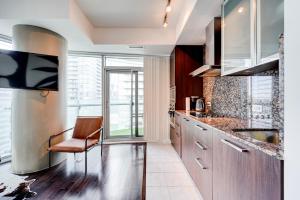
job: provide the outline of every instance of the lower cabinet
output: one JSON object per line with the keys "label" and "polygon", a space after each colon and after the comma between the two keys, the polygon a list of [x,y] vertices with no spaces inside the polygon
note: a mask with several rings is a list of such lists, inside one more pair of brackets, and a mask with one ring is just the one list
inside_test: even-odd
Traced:
{"label": "lower cabinet", "polygon": [[[182,115],[176,124],[180,123],[181,149],[181,156],[184,164],[200,192],[204,200],[283,200],[283,161],[279,160],[236,140],[226,136],[223,132],[211,127],[204,123],[202,123]],[[175,136],[176,129],[172,131]]]}
{"label": "lower cabinet", "polygon": [[194,121],[184,117],[183,116],[181,125],[182,137],[182,159],[184,164],[195,183],[199,190],[202,196],[206,200],[212,199],[212,132],[211,128],[207,127],[203,124]]}
{"label": "lower cabinet", "polygon": [[189,173],[191,174],[192,170],[192,150],[193,146],[192,127],[192,123],[190,119],[183,117],[181,121],[181,126],[182,144],[182,160]]}
{"label": "lower cabinet", "polygon": [[262,152],[240,143],[225,136],[222,132],[215,130],[213,136],[213,199],[217,200],[281,200],[282,198],[282,171],[281,173],[283,162]]}
{"label": "lower cabinet", "polygon": [[181,140],[180,125],[178,128],[176,124],[175,127],[171,125],[170,126],[170,135],[171,143],[174,148],[179,156],[181,157]]}
{"label": "lower cabinet", "polygon": [[206,127],[204,124],[198,123],[194,123],[192,126],[193,146],[192,159],[193,157],[192,168],[192,177],[204,200],[212,200],[212,172],[213,168],[212,163],[213,150],[212,141],[212,130],[210,127]]}

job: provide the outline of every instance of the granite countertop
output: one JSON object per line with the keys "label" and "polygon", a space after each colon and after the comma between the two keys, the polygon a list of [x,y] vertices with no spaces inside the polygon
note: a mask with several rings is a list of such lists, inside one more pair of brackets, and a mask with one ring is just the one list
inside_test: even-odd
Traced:
{"label": "granite countertop", "polygon": [[181,110],[177,110],[176,112],[192,119],[206,124],[210,126],[223,132],[227,136],[237,140],[240,142],[250,146],[265,153],[278,159],[283,160],[283,146],[281,141],[277,144],[270,143],[258,141],[250,137],[245,135],[238,132],[233,132],[232,129],[258,128],[271,129],[278,129],[278,127],[274,127],[271,119],[242,119],[226,117],[208,118],[198,118],[190,115],[190,111]]}

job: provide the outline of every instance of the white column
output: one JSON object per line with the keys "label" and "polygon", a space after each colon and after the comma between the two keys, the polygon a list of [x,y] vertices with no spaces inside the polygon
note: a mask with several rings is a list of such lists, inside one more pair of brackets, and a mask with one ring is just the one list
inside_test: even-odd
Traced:
{"label": "white column", "polygon": [[[22,90],[20,89],[14,90],[12,106],[12,169],[13,173],[20,174],[29,173],[42,170],[48,167],[48,140],[50,135],[60,132],[66,128],[66,82],[65,78],[66,73],[65,69],[67,52],[67,42],[63,37],[51,31],[38,27],[27,25],[17,25],[13,27],[13,44],[14,50],[59,56],[59,92],[51,91],[47,97],[41,97],[41,91],[29,90]],[[64,158],[64,154],[53,154],[52,161],[53,165],[61,162]],[[63,137],[60,137],[56,142],[62,141]]]}
{"label": "white column", "polygon": [[300,6],[300,1],[292,0],[285,0],[284,3],[285,26],[284,51],[284,116],[284,185],[284,200],[291,200],[300,199],[299,185],[300,171],[300,130],[300,122],[299,118],[300,110],[300,91],[299,87],[300,83],[299,51],[300,43],[300,31],[299,22],[300,14],[299,10]]}

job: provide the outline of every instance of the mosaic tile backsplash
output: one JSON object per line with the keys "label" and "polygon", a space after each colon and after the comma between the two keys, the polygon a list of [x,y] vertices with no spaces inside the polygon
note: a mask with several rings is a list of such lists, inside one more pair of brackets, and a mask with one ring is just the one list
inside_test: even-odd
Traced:
{"label": "mosaic tile backsplash", "polygon": [[274,126],[279,127],[280,116],[279,115],[279,73],[277,69],[252,76],[241,76],[209,77],[204,77],[204,95],[206,102],[211,102],[211,112],[218,115],[231,117],[235,117],[243,119],[253,118],[258,119],[264,119],[265,122],[270,121]]}
{"label": "mosaic tile backsplash", "polygon": [[283,102],[281,101],[282,93],[279,88],[281,87],[279,75],[279,70],[274,70],[252,76],[240,76],[208,77],[204,77],[203,92],[207,106],[207,102],[211,102],[211,113],[219,116],[232,117],[243,119],[256,119],[255,124],[251,124],[252,127],[261,128],[274,128],[279,129],[281,151],[283,151],[284,132],[283,127]]}

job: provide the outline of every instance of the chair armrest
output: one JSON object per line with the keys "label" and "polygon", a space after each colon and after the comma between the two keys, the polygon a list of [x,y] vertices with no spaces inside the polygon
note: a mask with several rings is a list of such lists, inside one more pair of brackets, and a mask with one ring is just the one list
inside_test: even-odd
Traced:
{"label": "chair armrest", "polygon": [[51,140],[56,137],[65,133],[75,128],[73,127],[71,128],[70,128],[61,132],[50,136],[49,139],[49,149],[51,146]]}
{"label": "chair armrest", "polygon": [[103,128],[101,128],[97,130],[92,133],[86,137],[86,139],[90,139],[92,137],[97,133],[101,131]]}
{"label": "chair armrest", "polygon": [[102,126],[101,128],[95,131],[86,137],[85,142],[85,149],[87,149],[87,143],[88,139],[89,139],[95,135],[97,133],[103,131],[103,130]]}
{"label": "chair armrest", "polygon": [[70,128],[61,132],[50,136],[50,138],[53,138],[63,134],[75,128],[73,127],[71,128]]}

